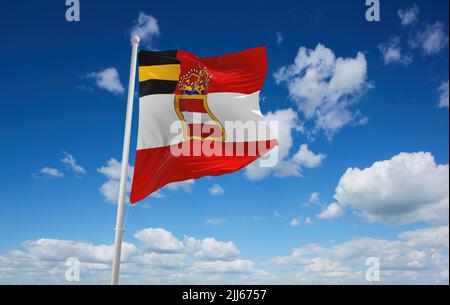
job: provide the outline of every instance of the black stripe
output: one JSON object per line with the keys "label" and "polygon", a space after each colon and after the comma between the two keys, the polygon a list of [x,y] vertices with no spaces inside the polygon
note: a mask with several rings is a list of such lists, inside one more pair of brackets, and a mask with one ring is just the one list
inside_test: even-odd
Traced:
{"label": "black stripe", "polygon": [[174,93],[177,83],[177,81],[159,80],[152,79],[141,82],[139,82],[139,91],[140,97],[147,96],[145,95],[160,94],[169,94]]}
{"label": "black stripe", "polygon": [[170,50],[168,51],[140,51],[139,54],[139,66],[140,66],[162,65],[167,64],[178,64],[180,63],[176,56],[177,54],[177,50]]}

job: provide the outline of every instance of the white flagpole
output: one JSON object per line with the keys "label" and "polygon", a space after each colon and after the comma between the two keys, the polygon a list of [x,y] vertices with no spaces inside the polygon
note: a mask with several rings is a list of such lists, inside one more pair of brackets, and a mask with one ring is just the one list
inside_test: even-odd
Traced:
{"label": "white flagpole", "polygon": [[129,158],[130,138],[132,122],[133,103],[135,83],[135,79],[137,58],[137,52],[140,40],[139,36],[133,36],[131,39],[132,47],[132,51],[130,67],[130,72],[128,90],[128,94],[126,115],[124,136],[122,158],[120,182],[118,205],[115,233],[114,256],[113,260],[111,284],[116,286],[119,282],[119,275],[121,255],[122,237],[123,229],[124,213],[126,194],[126,187],[128,163]]}

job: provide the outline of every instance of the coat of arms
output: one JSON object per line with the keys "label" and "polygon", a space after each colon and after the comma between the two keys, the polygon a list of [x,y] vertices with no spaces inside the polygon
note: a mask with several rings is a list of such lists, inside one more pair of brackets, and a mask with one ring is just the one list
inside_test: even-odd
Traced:
{"label": "coat of arms", "polygon": [[211,78],[211,74],[207,70],[202,64],[198,63],[197,66],[190,68],[183,74],[179,78],[178,87],[180,94],[176,94],[174,107],[178,117],[182,123],[184,140],[199,140],[203,141],[208,140],[224,142],[226,137],[225,130],[221,123],[217,119],[211,111],[208,105],[207,100],[208,84]]}

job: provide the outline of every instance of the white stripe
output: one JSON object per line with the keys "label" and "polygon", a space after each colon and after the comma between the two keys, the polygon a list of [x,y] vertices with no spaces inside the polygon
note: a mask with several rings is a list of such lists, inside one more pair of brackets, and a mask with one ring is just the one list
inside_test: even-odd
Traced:
{"label": "white stripe", "polygon": [[139,117],[138,138],[137,149],[144,149],[148,148],[168,146],[171,142],[174,135],[170,135],[170,127],[173,122],[179,121],[178,117],[174,109],[174,94],[156,94],[154,95],[148,95],[140,98],[139,109]]}
{"label": "white stripe", "polygon": [[211,117],[206,113],[188,112],[184,111],[182,112],[186,122],[189,124],[199,124],[203,123],[203,124],[212,122],[213,121]]}
{"label": "white stripe", "polygon": [[[267,127],[264,132],[249,132],[251,126],[255,126],[259,123],[264,125],[266,121],[260,111],[259,104],[259,91],[252,94],[228,93],[211,93],[207,95],[207,104],[212,113],[226,130],[226,142],[262,141],[269,139],[273,139]],[[181,123],[174,109],[174,94],[158,94],[154,95],[148,95],[140,98],[139,128],[138,131],[138,142],[137,149],[143,149],[167,146],[178,143],[183,142]],[[207,122],[211,120],[208,114],[202,114],[202,122]]]}

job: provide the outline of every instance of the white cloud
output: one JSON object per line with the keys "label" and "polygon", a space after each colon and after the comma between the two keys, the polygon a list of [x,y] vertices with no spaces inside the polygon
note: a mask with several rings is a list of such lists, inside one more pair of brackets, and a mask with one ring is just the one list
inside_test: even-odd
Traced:
{"label": "white cloud", "polygon": [[100,192],[104,198],[105,201],[112,204],[116,204],[118,203],[119,191],[119,180],[108,179],[100,188]]}
{"label": "white cloud", "polygon": [[[27,255],[29,255],[37,259],[44,260],[64,260],[70,257],[76,257],[80,260],[86,262],[108,262],[112,261],[114,250],[113,245],[93,245],[89,243],[54,239],[40,239],[33,241],[26,241],[23,245],[26,250]],[[125,261],[132,255],[137,252],[137,248],[133,245],[128,243],[123,243],[123,258]]]}
{"label": "white cloud", "polygon": [[391,64],[399,63],[405,66],[409,65],[413,60],[412,54],[404,54],[400,45],[400,38],[396,36],[393,37],[391,37],[387,43],[382,43],[378,46],[382,54],[385,66]]}
{"label": "white cloud", "polygon": [[62,172],[55,168],[48,167],[44,167],[39,170],[39,174],[34,173],[33,176],[33,177],[38,178],[40,178],[44,176],[46,177],[53,178],[61,178],[65,175]]}
{"label": "white cloud", "polygon": [[[148,283],[150,278],[151,283],[206,283],[213,280],[204,273],[212,274],[218,282],[222,281],[221,274],[240,274],[244,273],[257,276],[265,272],[253,270],[253,261],[238,258],[239,251],[232,241],[222,242],[210,237],[201,239],[186,236],[183,241],[178,239],[165,229],[159,228],[148,228],[136,232],[135,236],[139,242],[139,246],[124,242],[122,248],[121,283]],[[65,275],[67,268],[65,264],[67,258],[74,257],[80,261],[82,284],[93,283],[100,284],[109,282],[111,266],[114,250],[114,245],[94,244],[84,241],[80,242],[74,241],[43,238],[24,242],[22,250],[12,250],[0,255],[0,283],[33,283],[37,284],[56,283],[66,284]],[[231,277],[230,282],[245,281],[240,277]]]}
{"label": "white cloud", "polygon": [[270,264],[281,267],[288,267],[291,272],[298,272],[297,281],[307,283],[366,283],[365,274],[367,267],[365,263],[368,257],[376,257],[380,259],[381,275],[381,283],[433,283],[438,282],[442,283],[449,282],[444,273],[448,268],[448,259],[449,229],[447,225],[442,227],[429,228],[399,233],[398,239],[390,240],[378,238],[364,237],[355,238],[349,241],[328,246],[323,246],[315,244],[310,244],[294,249],[290,255],[275,257],[270,260]]}
{"label": "white cloud", "polygon": [[[119,190],[121,167],[121,162],[116,160],[115,158],[111,158],[107,161],[107,165],[101,167],[96,170],[107,178],[107,180],[105,183],[103,183],[99,190],[101,194],[104,198],[106,202],[114,204],[118,203]],[[173,191],[183,190],[187,193],[192,193],[192,185],[196,182],[191,179],[184,181],[171,183],[165,186],[166,189]],[[128,165],[127,176],[126,188],[127,196],[126,200],[129,200],[129,194],[131,190],[133,173],[134,171],[134,166]],[[158,191],[149,196],[156,199],[160,199],[166,197],[159,191]]]}
{"label": "white cloud", "polygon": [[341,178],[336,189],[335,199],[343,206],[351,207],[361,212],[361,215],[371,222],[380,221],[394,225],[399,225],[421,221],[431,223],[448,223],[449,217],[449,165],[437,165],[431,153],[419,152],[417,153],[401,153],[388,160],[376,162],[371,166],[362,170],[358,168],[349,168]]}
{"label": "white cloud", "polygon": [[163,253],[151,252],[149,253],[145,253],[135,258],[135,262],[139,263],[147,267],[157,268],[170,269],[176,269],[185,267],[187,264],[187,256],[184,254],[173,254]]}
{"label": "white cloud", "polygon": [[335,276],[340,277],[344,276],[349,273],[350,268],[345,268],[341,266],[339,262],[335,262],[328,258],[316,257],[317,258],[312,258],[308,264],[306,264],[305,269],[308,272],[316,272],[320,273],[325,274],[328,276]]}
{"label": "white cloud", "polygon": [[116,68],[111,67],[105,69],[98,72],[92,72],[87,75],[87,77],[94,80],[96,85],[101,89],[103,89],[114,94],[121,94],[125,91],[120,81],[119,74]]}
{"label": "white cloud", "polygon": [[174,182],[167,185],[164,187],[166,188],[173,191],[177,191],[181,189],[182,190],[187,193],[191,193],[192,191],[192,187],[196,180],[190,179],[188,180],[187,180],[179,182]]}
{"label": "white cloud", "polygon": [[[97,171],[102,174],[109,179],[119,180],[120,179],[121,171],[121,162],[117,161],[115,158],[111,158],[107,161],[107,165],[105,166],[100,167]],[[128,169],[128,177],[131,178],[133,170],[133,166],[129,166]]]}
{"label": "white cloud", "polygon": [[337,203],[331,203],[325,208],[317,216],[318,219],[332,219],[337,218],[343,215],[344,213],[344,207]]}
{"label": "white cloud", "polygon": [[357,122],[362,119],[359,111],[352,110],[352,106],[357,102],[369,86],[367,79],[367,62],[363,53],[359,52],[355,58],[348,58],[336,57],[332,50],[319,43],[313,51],[304,47],[300,48],[293,64],[278,69],[274,76],[277,83],[286,83],[291,98],[296,101],[299,109],[304,115],[307,120],[314,120],[316,129],[325,131],[326,135],[330,138],[343,127],[352,122]]}
{"label": "white cloud", "polygon": [[[240,283],[246,284],[259,282],[263,284],[276,283],[286,284],[306,283],[310,284],[325,283],[367,283],[364,276],[367,268],[365,262],[368,257],[379,257],[381,265],[381,283],[448,283],[448,271],[449,229],[447,225],[433,228],[426,228],[398,233],[398,238],[392,240],[369,237],[358,237],[345,242],[326,245],[308,244],[295,249],[287,256],[277,256],[264,265],[272,271],[256,269],[253,260],[238,258],[239,251],[232,242],[221,242],[212,238],[198,239],[186,236],[182,241],[163,229],[153,231],[169,240],[176,239],[183,247],[168,247],[166,242],[158,241],[157,248],[169,252],[153,251],[145,247],[146,243],[136,246],[127,242],[123,244],[123,258],[121,266],[121,284],[174,284]],[[84,241],[74,241],[43,238],[25,242],[20,250],[14,249],[0,255],[0,283],[5,284],[66,284],[65,275],[67,268],[65,262],[68,257],[77,257],[81,264],[81,284],[109,284],[112,258],[114,249],[113,245],[95,244]]]}
{"label": "white cloud", "polygon": [[424,30],[419,32],[416,38],[412,42],[413,47],[420,46],[426,55],[434,55],[438,53],[445,48],[448,44],[448,35],[445,33],[444,26],[441,22],[436,22],[433,24],[427,24]]}
{"label": "white cloud", "polygon": [[283,160],[287,158],[290,150],[293,144],[293,132],[299,129],[298,117],[296,113],[293,109],[289,108],[288,109],[278,110],[274,112],[270,112],[264,116],[268,122],[272,121],[278,123],[278,141],[279,145],[272,150],[278,155],[278,165],[274,167],[261,167],[258,162],[254,162],[246,167],[246,171],[245,173],[248,179],[253,180],[260,180],[266,178],[273,172],[282,174],[280,167],[282,167]]}
{"label": "white cloud", "polygon": [[185,249],[183,243],[173,236],[171,232],[161,228],[148,228],[139,231],[134,234],[134,237],[140,241],[141,248],[152,251],[164,253],[181,252]]}
{"label": "white cloud", "polygon": [[76,159],[70,154],[66,152],[64,152],[64,158],[63,158],[60,160],[67,168],[72,170],[78,175],[86,174],[86,170],[76,162]]}
{"label": "white cloud", "polygon": [[310,217],[306,217],[304,223],[308,225],[312,225],[313,223],[312,219]]}
{"label": "white cloud", "polygon": [[194,256],[200,258],[208,260],[230,260],[235,259],[239,255],[239,251],[232,241],[226,242],[218,241],[213,238],[208,237],[204,239],[197,242],[196,253],[195,251]]}
{"label": "white cloud", "polygon": [[418,6],[415,4],[411,7],[399,10],[397,12],[398,17],[401,19],[401,24],[404,26],[410,26],[416,24],[418,20],[418,16],[420,11]]}
{"label": "white cloud", "polygon": [[321,154],[315,154],[311,151],[309,150],[308,145],[309,144],[302,144],[300,147],[299,151],[293,156],[293,160],[295,164],[305,167],[310,168],[314,168],[320,166],[322,162],[326,157],[325,155]]}
{"label": "white cloud", "polygon": [[217,225],[222,224],[226,221],[225,220],[218,218],[210,218],[206,220],[205,223],[209,225]]}
{"label": "white cloud", "polygon": [[281,33],[279,32],[277,32],[276,35],[276,41],[278,45],[281,45],[283,43],[284,39]]}
{"label": "white cloud", "polygon": [[439,95],[439,104],[438,102],[439,107],[443,108],[445,107],[449,108],[449,81],[447,80],[446,82],[442,82],[442,83],[438,89]]}
{"label": "white cloud", "polygon": [[299,218],[293,218],[290,223],[291,228],[292,227],[296,227],[300,226],[301,222]]}
{"label": "white cloud", "polygon": [[[101,167],[96,170],[105,176],[107,180],[99,189],[106,202],[114,204],[117,204],[119,195],[119,190],[121,167],[121,163],[114,158],[112,158],[107,161],[107,165]],[[134,167],[129,165],[127,172],[127,193],[131,192],[131,185]]]}
{"label": "white cloud", "polygon": [[303,128],[299,121],[297,114],[292,108],[282,109],[274,112],[269,112],[265,117],[266,121],[271,122],[269,121],[278,122],[278,141],[279,145],[270,152],[277,156],[278,160],[277,164],[272,167],[264,167],[260,166],[259,162],[254,162],[248,166],[246,168],[245,174],[248,179],[254,181],[261,180],[273,174],[276,177],[281,178],[293,176],[301,176],[301,171],[302,167],[315,167],[320,165],[320,161],[325,157],[322,155],[317,155],[311,152],[306,144],[301,145],[297,153],[290,157],[290,152],[293,146],[293,132],[302,132]]}
{"label": "white cloud", "polygon": [[222,196],[224,194],[225,190],[219,184],[214,184],[210,189],[209,187],[208,192],[213,196]]}
{"label": "white cloud", "polygon": [[140,243],[140,248],[144,250],[159,253],[192,253],[197,258],[208,260],[231,260],[237,258],[239,251],[232,241],[226,242],[218,241],[213,238],[209,237],[202,239],[197,239],[187,236],[182,240],[177,239],[172,233],[162,228],[148,228],[139,231],[134,234],[134,236]]}
{"label": "white cloud", "polygon": [[[64,152],[64,157],[60,160],[67,169],[72,170],[78,175],[86,174],[86,170],[76,162],[76,159],[70,154],[66,152]],[[61,178],[65,175],[59,169],[50,167],[44,167],[40,169],[38,173],[34,173],[31,175],[35,178],[41,178],[45,177],[50,178]]]}
{"label": "white cloud", "polygon": [[150,15],[148,15],[143,12],[139,12],[138,19],[133,23],[135,23],[131,31],[131,35],[136,35],[140,37],[142,42],[149,48],[152,49],[154,48],[154,38],[160,35],[160,31],[157,19]]}
{"label": "white cloud", "polygon": [[275,148],[278,152],[279,159],[282,160],[288,156],[291,148],[293,144],[293,132],[302,130],[297,114],[293,109],[289,108],[286,109],[278,110],[274,112],[270,112],[265,115],[265,119],[269,122],[273,121],[278,123],[278,141],[279,145]]}
{"label": "white cloud", "polygon": [[244,260],[238,259],[239,260],[227,261],[201,261],[194,263],[193,269],[198,271],[205,272],[229,272],[233,273],[250,272],[253,270],[253,262],[248,260]]}
{"label": "white cloud", "polygon": [[412,231],[406,231],[399,234],[399,238],[404,241],[410,246],[412,247],[435,248],[448,249],[449,245],[449,226],[440,226],[440,227],[420,229]]}
{"label": "white cloud", "polygon": [[311,193],[311,194],[309,198],[309,203],[312,204],[319,204],[320,202],[320,197],[319,199],[320,194],[318,192],[315,192]]}

